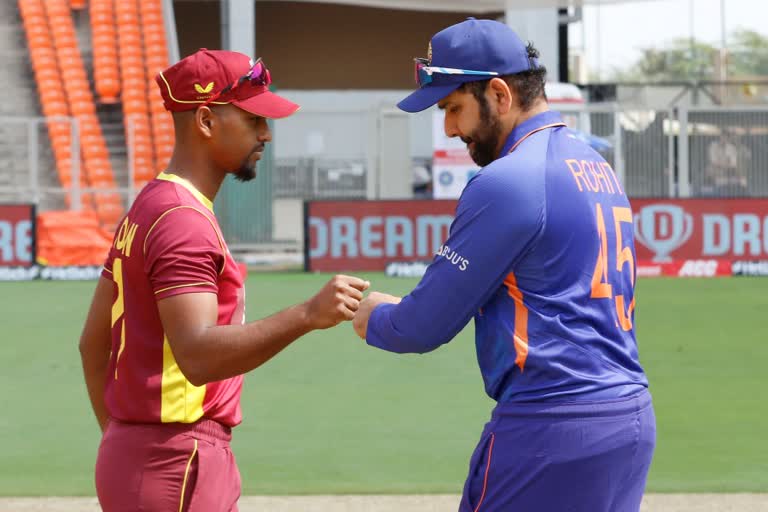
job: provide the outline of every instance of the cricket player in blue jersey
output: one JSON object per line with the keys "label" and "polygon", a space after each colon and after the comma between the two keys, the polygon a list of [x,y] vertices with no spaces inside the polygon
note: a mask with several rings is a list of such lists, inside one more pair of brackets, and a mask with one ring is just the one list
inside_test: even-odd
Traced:
{"label": "cricket player in blue jersey", "polygon": [[620,183],[607,161],[571,133],[557,113],[549,111],[544,90],[545,72],[532,45],[526,46],[509,27],[495,21],[469,19],[433,35],[428,58],[415,60],[419,88],[397,105],[403,110],[415,113],[436,104],[445,111],[445,133],[463,140],[481,170],[468,183],[459,200],[450,233],[417,287],[403,298],[375,292],[362,301],[353,322],[356,331],[369,345],[397,353],[426,353],[449,341],[474,317],[477,357],[488,395],[498,402],[471,458],[459,512],[638,512],[655,444],[655,420],[647,380],[639,361],[634,325],[635,255],[631,207]]}

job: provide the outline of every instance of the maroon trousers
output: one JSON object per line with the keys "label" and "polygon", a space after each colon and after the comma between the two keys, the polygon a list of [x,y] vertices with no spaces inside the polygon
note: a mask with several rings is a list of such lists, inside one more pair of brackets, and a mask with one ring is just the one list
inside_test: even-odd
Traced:
{"label": "maroon trousers", "polygon": [[241,483],[239,472],[229,444],[231,437],[230,429],[210,420],[202,420],[192,424],[131,424],[112,419],[109,424],[102,439],[96,464],[96,490],[103,512],[237,512],[237,501],[240,495]]}

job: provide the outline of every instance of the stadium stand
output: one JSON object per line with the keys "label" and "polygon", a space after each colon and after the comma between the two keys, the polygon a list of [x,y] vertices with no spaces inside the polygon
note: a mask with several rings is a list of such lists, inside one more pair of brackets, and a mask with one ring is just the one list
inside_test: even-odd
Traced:
{"label": "stadium stand", "polygon": [[[71,149],[72,145],[70,123],[64,119],[71,115],[63,81],[56,76],[62,76],[58,71],[58,60],[53,37],[49,27],[45,6],[41,0],[19,0],[19,7],[27,39],[33,71],[38,88],[39,98],[41,102],[43,115],[49,119],[47,126],[53,149],[56,167],[61,185],[65,188],[71,186]],[[85,177],[81,174],[81,187],[86,185]],[[54,119],[58,117],[63,119],[61,121]]]}
{"label": "stadium stand", "polygon": [[148,87],[148,100],[150,112],[153,146],[155,158],[154,167],[155,171],[163,170],[167,165],[173,152],[174,139],[173,128],[171,115],[165,110],[161,98],[157,93],[154,78],[158,72],[168,67],[169,63],[168,54],[168,49],[165,32],[161,0],[143,0],[140,4],[140,9],[147,77],[149,82]]}
{"label": "stadium stand", "polygon": [[[107,149],[96,112],[94,100],[79,48],[71,13],[66,0],[19,0],[19,6],[26,33],[43,112],[46,117],[71,116],[77,120],[82,160],[81,186],[96,189],[115,189],[115,182]],[[62,123],[51,119],[48,128],[60,181],[65,188],[71,185],[72,173],[72,143],[70,129]],[[123,205],[119,193],[98,191],[92,195],[88,193],[82,195],[84,209],[95,209],[103,225],[112,228],[123,214]]]}
{"label": "stadium stand", "polygon": [[118,41],[122,82],[122,103],[127,139],[132,160],[131,165],[134,172],[133,180],[138,189],[155,176],[154,159],[148,102],[148,80],[143,52],[143,45],[140,12],[136,0],[127,0],[116,3],[116,10]]}
{"label": "stadium stand", "polygon": [[114,0],[91,0],[89,7],[93,53],[93,71],[95,88],[101,103],[114,103],[119,102],[120,82],[116,30],[114,12]]}

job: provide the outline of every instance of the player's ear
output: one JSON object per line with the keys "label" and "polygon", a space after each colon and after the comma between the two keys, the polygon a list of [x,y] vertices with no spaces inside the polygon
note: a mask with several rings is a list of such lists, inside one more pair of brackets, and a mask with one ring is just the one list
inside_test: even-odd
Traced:
{"label": "player's ear", "polygon": [[496,105],[499,115],[503,115],[509,112],[512,106],[517,99],[507,83],[502,78],[494,78],[490,80],[486,92],[489,97],[489,101]]}
{"label": "player's ear", "polygon": [[212,111],[208,106],[202,106],[195,110],[194,119],[195,128],[203,137],[208,138],[212,137],[212,133],[215,122],[215,116]]}

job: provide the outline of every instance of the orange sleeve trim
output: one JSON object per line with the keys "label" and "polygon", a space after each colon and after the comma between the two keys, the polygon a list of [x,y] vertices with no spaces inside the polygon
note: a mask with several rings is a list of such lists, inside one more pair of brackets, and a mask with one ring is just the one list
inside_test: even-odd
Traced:
{"label": "orange sleeve trim", "polygon": [[495,438],[495,434],[491,432],[491,437],[490,444],[488,450],[488,458],[486,467],[485,471],[483,487],[480,499],[474,511],[475,512],[479,512],[481,506],[484,500],[487,488],[488,478],[491,463],[492,453]]}
{"label": "orange sleeve trim", "polygon": [[103,267],[103,270],[111,274],[113,274],[113,271],[107,268],[108,267]]}
{"label": "orange sleeve trim", "polygon": [[170,213],[177,210],[187,208],[195,211],[199,213],[208,221],[215,232],[221,248],[223,257],[223,263],[219,271],[219,275],[221,275],[226,267],[227,255],[227,248],[222,236],[219,232],[214,223],[204,212],[199,209],[192,206],[178,206],[167,210],[161,214],[151,226],[147,232],[143,245],[143,253],[145,257],[146,255],[147,242],[152,231],[163,218]]}
{"label": "orange sleeve trim", "polygon": [[198,442],[195,438],[193,451],[189,458],[186,466],[181,490],[181,494],[179,504],[179,512],[182,512],[184,504],[184,498],[186,486],[188,479],[192,462],[197,453],[198,447]]}
{"label": "orange sleeve trim", "polygon": [[528,329],[527,330],[528,316],[528,310],[523,301],[523,295],[518,287],[514,273],[510,273],[503,283],[507,286],[509,295],[514,301],[515,307],[514,345],[516,352],[515,365],[516,363],[523,372],[529,350]]}
{"label": "orange sleeve trim", "polygon": [[184,284],[172,286],[161,289],[154,292],[156,295],[169,290],[185,287],[204,286],[211,286],[216,287],[216,284],[209,282],[198,282],[194,283]]}

